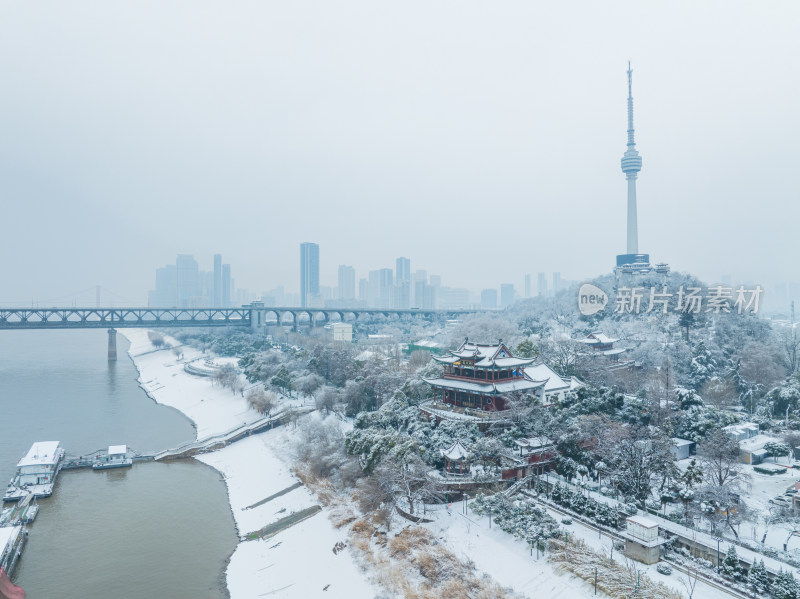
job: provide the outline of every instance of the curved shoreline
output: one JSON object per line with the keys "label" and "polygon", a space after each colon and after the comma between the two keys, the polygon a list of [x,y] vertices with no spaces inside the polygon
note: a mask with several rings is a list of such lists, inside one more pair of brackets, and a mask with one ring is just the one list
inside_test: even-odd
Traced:
{"label": "curved shoreline", "polygon": [[[349,552],[332,552],[332,548],[347,539],[344,531],[335,528],[314,494],[301,483],[285,460],[287,437],[285,427],[278,427],[239,440],[220,449],[201,454],[193,458],[220,472],[226,485],[229,505],[240,542],[225,562],[225,587],[230,598],[247,599],[270,595],[287,599],[304,599],[317,596],[324,590],[328,599],[373,599],[376,589]],[[140,386],[154,402],[176,408],[195,424],[196,438],[205,439],[262,417],[250,408],[245,399],[215,384],[207,377],[192,376],[182,368],[183,363],[204,355],[198,349],[186,348],[183,361],[165,352],[153,352],[145,330],[119,330],[131,343],[129,354],[139,373]],[[315,576],[308,576],[308,564],[313,564]],[[273,536],[258,533],[277,529]],[[272,527],[281,521],[292,525]],[[308,514],[305,518],[292,518],[296,514]]]}

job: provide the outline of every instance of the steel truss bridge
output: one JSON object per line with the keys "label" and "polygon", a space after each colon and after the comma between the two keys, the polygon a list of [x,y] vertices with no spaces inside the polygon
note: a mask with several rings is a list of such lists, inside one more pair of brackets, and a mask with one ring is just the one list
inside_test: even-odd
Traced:
{"label": "steel truss bridge", "polygon": [[391,317],[449,317],[478,312],[480,310],[451,310],[339,308],[271,307],[255,302],[249,305],[235,308],[0,308],[0,330],[32,329],[111,328],[206,327],[238,327],[258,331],[269,325],[290,326],[296,329],[301,323],[313,325],[335,322],[351,322],[366,321],[376,316]]}
{"label": "steel truss bridge", "polygon": [[281,307],[268,307],[259,301],[237,308],[75,308],[0,308],[0,330],[104,328],[108,330],[108,360],[113,361],[117,360],[116,328],[146,328],[221,327],[246,329],[253,333],[264,332],[267,326],[291,326],[296,332],[301,324],[313,326],[333,322],[347,322],[366,321],[376,316],[404,318],[417,317],[448,317],[477,312],[479,310],[435,310],[367,309],[361,308],[345,309]]}

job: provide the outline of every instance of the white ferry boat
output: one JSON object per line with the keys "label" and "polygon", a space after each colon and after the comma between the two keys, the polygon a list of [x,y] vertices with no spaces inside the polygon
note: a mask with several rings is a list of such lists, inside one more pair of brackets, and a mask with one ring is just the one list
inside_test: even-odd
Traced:
{"label": "white ferry boat", "polygon": [[18,462],[16,473],[3,497],[3,501],[8,502],[19,501],[31,494],[35,497],[48,497],[52,495],[57,476],[60,470],[64,456],[64,452],[58,441],[35,442],[27,454]]}
{"label": "white ferry boat", "polygon": [[127,445],[118,445],[116,446],[109,446],[108,451],[106,456],[99,457],[92,465],[93,469],[97,470],[127,467],[132,466],[132,458],[127,457]]}

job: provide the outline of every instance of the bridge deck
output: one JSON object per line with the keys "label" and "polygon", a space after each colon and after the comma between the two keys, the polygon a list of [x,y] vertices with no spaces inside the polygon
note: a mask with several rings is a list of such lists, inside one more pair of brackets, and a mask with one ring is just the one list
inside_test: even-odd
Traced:
{"label": "bridge deck", "polygon": [[146,328],[169,327],[235,327],[250,328],[253,314],[259,314],[258,323],[264,325],[268,324],[267,316],[271,314],[280,326],[288,320],[295,326],[304,319],[311,323],[319,321],[329,322],[336,315],[341,321],[356,320],[365,315],[402,316],[451,316],[473,313],[481,310],[436,310],[356,308],[326,308],[270,307],[258,305],[235,308],[73,308],[0,308],[0,329],[58,329],[81,328]]}

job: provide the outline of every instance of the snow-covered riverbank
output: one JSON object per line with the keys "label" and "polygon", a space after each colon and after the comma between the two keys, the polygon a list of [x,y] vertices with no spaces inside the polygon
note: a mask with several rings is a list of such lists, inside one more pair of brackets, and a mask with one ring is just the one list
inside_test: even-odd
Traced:
{"label": "snow-covered riverbank", "polygon": [[[291,472],[281,457],[285,449],[285,430],[279,428],[237,442],[220,450],[198,457],[201,461],[218,470],[225,480],[232,512],[241,539],[272,524],[283,529],[266,539],[241,540],[230,559],[226,573],[226,584],[232,599],[272,597],[305,599],[320,596],[335,598],[371,599],[378,594],[363,571],[355,562],[350,551],[333,551],[335,544],[346,541],[346,532],[333,527],[325,507],[315,514],[316,499]],[[120,331],[131,343],[129,353],[139,372],[141,385],[154,401],[178,409],[195,423],[199,439],[218,434],[258,418],[259,414],[249,408],[244,398],[212,383],[210,378],[198,377],[185,372],[182,365],[187,361],[202,357],[202,352],[184,347],[182,361],[170,350],[154,351],[146,330],[131,329]],[[304,510],[311,515],[295,525],[281,519]]]}
{"label": "snow-covered riverbank", "polygon": [[[224,448],[196,457],[222,474],[227,486],[228,497],[240,539],[226,569],[226,584],[232,599],[249,599],[259,597],[303,598],[312,597],[370,598],[396,596],[375,582],[389,576],[353,549],[337,550],[352,541],[347,526],[336,528],[331,519],[332,512],[293,474],[289,455],[295,430],[287,426],[246,438]],[[425,525],[439,542],[464,564],[473,564],[478,577],[489,577],[504,588],[533,599],[595,596],[590,584],[574,576],[557,571],[543,556],[537,560],[528,547],[505,532],[489,526],[487,518],[461,512],[462,504],[433,508],[432,523]],[[129,351],[140,374],[140,384],[156,402],[176,408],[196,423],[198,439],[220,434],[260,416],[248,407],[245,398],[213,383],[211,378],[192,375],[183,369],[184,362],[204,357],[198,349],[182,348],[182,360],[171,350],[154,351],[146,330],[127,330],[122,333],[132,342]],[[568,528],[591,546],[604,550],[604,540],[577,522]],[[665,578],[648,567],[651,576],[680,591],[680,574]],[[725,593],[701,584],[706,598],[726,597]],[[420,575],[412,562],[401,576],[413,580]],[[392,526],[393,536],[410,524],[398,517]],[[263,539],[254,533],[269,530]],[[226,359],[214,358],[219,364]]]}

